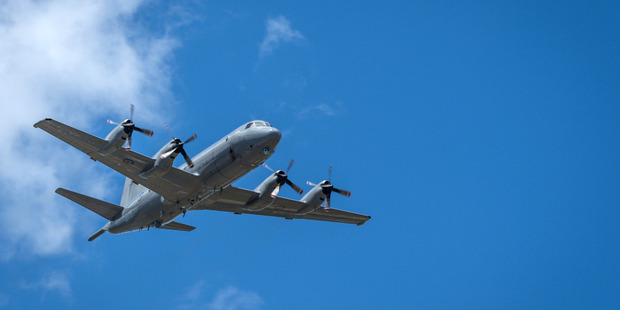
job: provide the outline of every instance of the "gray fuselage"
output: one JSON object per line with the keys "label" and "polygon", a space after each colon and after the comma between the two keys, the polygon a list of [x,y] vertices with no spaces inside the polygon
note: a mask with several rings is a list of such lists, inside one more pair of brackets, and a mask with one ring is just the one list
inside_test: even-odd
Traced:
{"label": "gray fuselage", "polygon": [[[128,203],[120,215],[105,225],[103,229],[114,234],[121,233],[153,227],[159,227],[173,220],[215,192],[231,184],[263,163],[273,154],[281,138],[280,132],[275,128],[264,122],[257,121],[241,126],[193,158],[194,168],[189,168],[185,163],[178,168],[201,178],[201,184],[182,198],[175,201],[166,200],[160,195],[150,190],[145,190]],[[152,158],[156,159],[169,148],[165,146]],[[264,126],[249,126],[256,123]],[[168,159],[173,161],[174,157]]]}

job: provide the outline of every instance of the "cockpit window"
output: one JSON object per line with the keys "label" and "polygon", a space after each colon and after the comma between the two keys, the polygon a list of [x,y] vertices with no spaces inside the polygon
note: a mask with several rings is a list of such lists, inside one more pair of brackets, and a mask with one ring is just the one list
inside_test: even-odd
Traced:
{"label": "cockpit window", "polygon": [[251,122],[246,125],[245,128],[246,129],[254,127],[272,127],[270,123],[262,121],[253,121],[255,122]]}

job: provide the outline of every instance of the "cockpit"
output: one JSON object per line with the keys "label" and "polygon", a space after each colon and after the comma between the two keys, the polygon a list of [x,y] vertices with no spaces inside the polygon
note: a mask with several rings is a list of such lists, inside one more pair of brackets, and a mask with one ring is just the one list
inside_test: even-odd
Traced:
{"label": "cockpit", "polygon": [[253,121],[249,123],[245,126],[245,129],[256,127],[272,127],[270,123],[263,121]]}

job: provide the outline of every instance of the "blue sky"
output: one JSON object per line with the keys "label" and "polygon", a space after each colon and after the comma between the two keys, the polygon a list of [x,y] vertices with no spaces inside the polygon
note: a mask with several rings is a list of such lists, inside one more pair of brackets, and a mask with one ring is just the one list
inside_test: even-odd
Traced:
{"label": "blue sky", "polygon": [[[0,90],[4,116],[0,137],[12,150],[0,163],[0,279],[0,309],[49,308],[290,309],[387,308],[456,309],[617,309],[620,305],[620,178],[619,153],[620,5],[613,1],[488,3],[439,1],[355,3],[314,2],[307,4],[272,1],[256,3],[132,1],[82,3],[74,0],[10,1],[0,4]],[[292,157],[296,162],[289,175],[296,184],[325,179],[331,164],[334,185],[353,191],[351,198],[333,197],[334,207],[373,216],[364,226],[271,218],[204,211],[190,213],[180,222],[199,227],[191,233],[155,230],[117,235],[105,234],[91,244],[85,240],[105,223],[104,219],[52,193],[61,186],[118,204],[125,178],[32,126],[36,121],[49,116],[104,138],[111,128],[104,120],[127,118],[130,104],[136,104],[136,124],[156,130],[154,138],[136,137],[133,149],[150,156],[169,140],[164,124],[183,139],[195,132],[199,138],[185,149],[194,155],[248,120],[264,118],[284,133],[269,166],[283,170]],[[270,174],[261,167],[234,184],[251,190]],[[298,197],[290,188],[283,188],[281,196]]]}

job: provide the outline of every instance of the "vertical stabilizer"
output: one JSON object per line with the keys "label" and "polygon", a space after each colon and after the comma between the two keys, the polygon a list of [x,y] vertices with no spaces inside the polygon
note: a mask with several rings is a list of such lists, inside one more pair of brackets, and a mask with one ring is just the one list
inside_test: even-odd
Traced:
{"label": "vertical stabilizer", "polygon": [[129,178],[126,178],[126,179],[122,196],[121,201],[121,206],[123,207],[127,207],[130,202],[141,193],[147,190],[147,188],[134,182]]}

